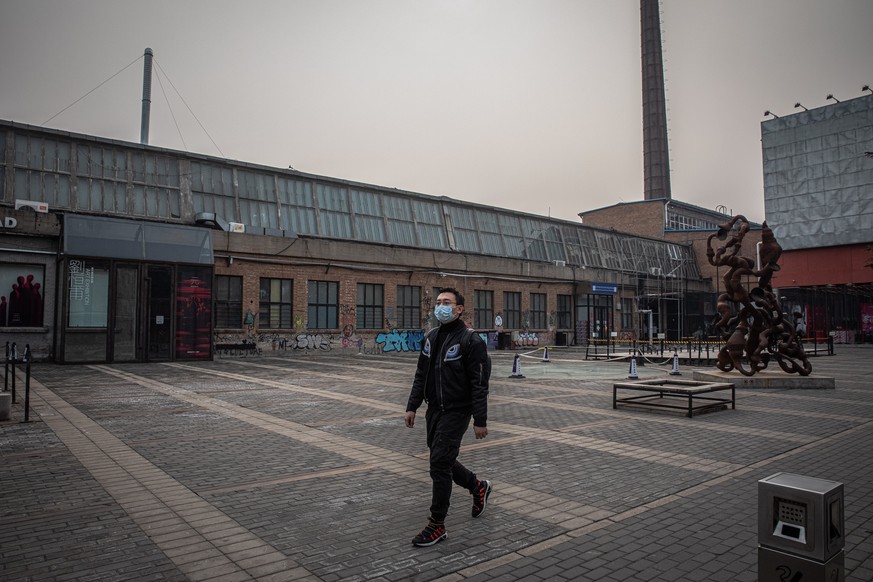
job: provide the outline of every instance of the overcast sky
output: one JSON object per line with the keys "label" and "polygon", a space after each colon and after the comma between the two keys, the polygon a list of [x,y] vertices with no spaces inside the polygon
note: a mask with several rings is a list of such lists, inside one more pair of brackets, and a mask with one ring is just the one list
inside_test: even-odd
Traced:
{"label": "overcast sky", "polygon": [[[153,48],[156,66],[152,92],[150,144],[436,195],[575,221],[580,211],[643,198],[640,38],[640,9],[638,0],[147,0],[0,0],[0,119],[130,141],[139,142],[144,48]],[[842,101],[862,95],[861,86],[873,83],[873,0],[661,0],[673,198],[712,209],[720,205],[758,221],[764,219],[760,126],[767,108],[780,116],[826,104],[829,92]]]}

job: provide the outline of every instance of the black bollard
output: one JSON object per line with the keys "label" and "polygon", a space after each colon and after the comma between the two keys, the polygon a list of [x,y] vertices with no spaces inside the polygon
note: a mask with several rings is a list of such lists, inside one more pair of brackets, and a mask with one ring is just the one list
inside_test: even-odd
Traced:
{"label": "black bollard", "polygon": [[16,403],[16,369],[17,353],[16,344],[14,341],[11,346],[10,356],[9,360],[11,364],[11,377],[12,379],[11,386],[12,404]]}
{"label": "black bollard", "polygon": [[4,387],[3,391],[6,392],[8,391],[8,376],[9,368],[10,350],[10,346],[8,340],[6,343],[6,348],[4,366]]}
{"label": "black bollard", "polygon": [[31,353],[29,344],[26,344],[24,355],[25,369],[25,390],[24,413],[24,418],[23,422],[25,423],[29,422],[29,398],[30,388],[31,366]]}

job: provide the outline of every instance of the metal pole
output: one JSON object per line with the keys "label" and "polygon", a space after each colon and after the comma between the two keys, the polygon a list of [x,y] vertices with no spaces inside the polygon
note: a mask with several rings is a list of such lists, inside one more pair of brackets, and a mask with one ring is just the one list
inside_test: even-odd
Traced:
{"label": "metal pole", "polygon": [[4,366],[4,387],[3,391],[6,392],[8,391],[8,375],[9,369],[10,349],[10,345],[7,340],[5,348],[6,347]]}
{"label": "metal pole", "polygon": [[30,388],[31,366],[31,353],[29,344],[26,344],[24,356],[24,361],[26,362],[25,385],[24,419],[23,422],[25,423],[29,422],[29,402]]}
{"label": "metal pole", "polygon": [[11,346],[11,367],[12,385],[11,387],[12,403],[16,403],[16,371],[15,371],[17,356],[16,344],[14,341]]}

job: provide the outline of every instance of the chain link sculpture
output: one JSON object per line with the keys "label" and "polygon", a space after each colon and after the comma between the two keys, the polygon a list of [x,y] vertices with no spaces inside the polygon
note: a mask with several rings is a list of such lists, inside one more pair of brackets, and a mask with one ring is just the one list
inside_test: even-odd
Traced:
{"label": "chain link sculpture", "polygon": [[[715,328],[726,342],[719,352],[716,366],[725,373],[735,369],[745,376],[751,376],[767,367],[771,360],[775,360],[783,371],[806,376],[811,373],[811,365],[796,334],[794,326],[783,318],[781,305],[772,290],[771,281],[773,273],[781,268],[777,263],[782,251],[770,228],[763,222],[759,270],[756,270],[756,260],[740,254],[743,239],[750,227],[748,220],[739,214],[719,227],[718,232],[707,238],[707,257],[710,264],[719,268],[726,266],[727,270],[722,279],[725,291],[717,297]],[[742,277],[757,277],[758,285],[747,292]],[[715,237],[727,243],[716,249],[712,248]],[[746,368],[744,357],[749,364]]]}

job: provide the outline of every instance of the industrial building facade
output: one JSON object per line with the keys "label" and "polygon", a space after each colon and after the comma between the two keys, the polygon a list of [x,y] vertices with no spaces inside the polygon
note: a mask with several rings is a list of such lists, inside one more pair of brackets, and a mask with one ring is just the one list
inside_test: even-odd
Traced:
{"label": "industrial building facade", "polygon": [[781,270],[774,275],[773,284],[781,293],[783,305],[805,336],[816,338],[833,337],[836,342],[873,342],[873,188],[873,94],[763,121],[761,125],[763,156],[765,208],[768,223],[782,246]]}
{"label": "industrial building facade", "polygon": [[653,334],[639,308],[639,275],[654,272],[670,273],[689,292],[711,292],[711,282],[701,278],[691,246],[456,200],[201,155],[0,121],[0,288],[4,297],[0,329],[8,341],[31,344],[35,357],[63,362],[159,361],[213,357],[216,345],[252,343],[265,350],[416,351],[424,332],[435,323],[430,312],[437,288],[457,287],[467,298],[465,321],[487,339],[491,348],[582,343],[595,339],[634,338]]}
{"label": "industrial building facade", "polygon": [[[720,226],[730,221],[732,217],[724,207],[713,210],[703,208],[671,198],[661,198],[619,203],[611,206],[588,210],[578,214],[584,224],[604,228],[613,228],[620,231],[662,239],[691,249],[702,278],[710,283],[711,287],[704,291],[687,288],[685,278],[675,276],[684,257],[674,257],[668,269],[656,268],[638,275],[638,303],[640,309],[650,312],[657,327],[670,337],[711,337],[717,332],[711,325],[716,316],[716,292],[724,289],[718,267],[709,264],[707,254],[709,238],[716,234]],[[750,230],[744,240],[742,252],[745,256],[754,256],[756,245],[761,239],[761,225],[750,222]],[[721,241],[715,240],[714,246],[718,247]]]}

